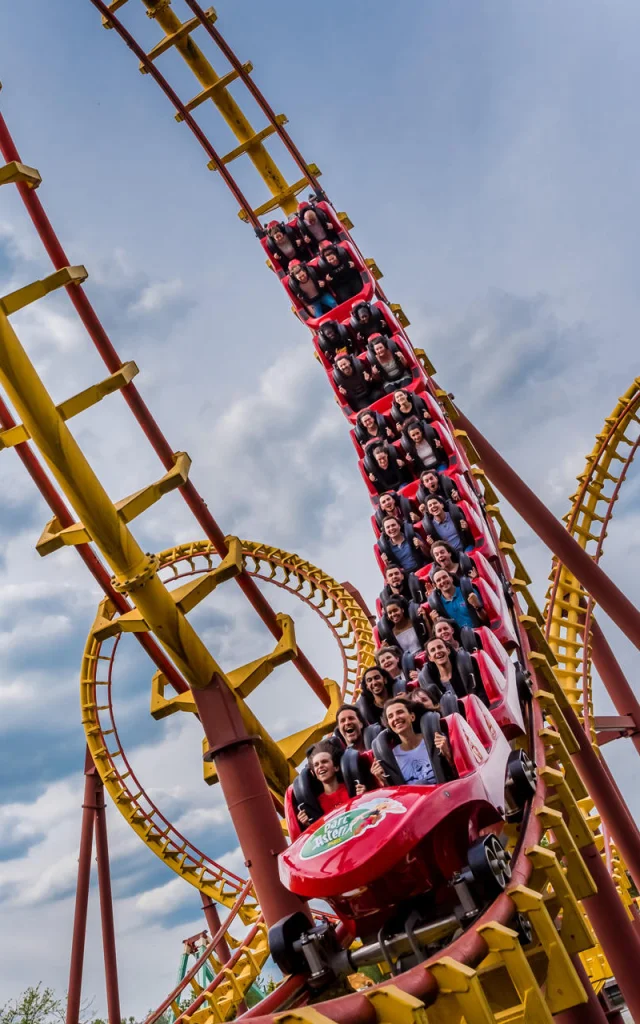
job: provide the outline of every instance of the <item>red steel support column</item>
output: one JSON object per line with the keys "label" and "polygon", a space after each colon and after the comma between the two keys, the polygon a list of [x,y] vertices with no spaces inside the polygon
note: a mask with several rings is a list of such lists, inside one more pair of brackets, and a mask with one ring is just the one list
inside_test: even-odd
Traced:
{"label": "red steel support column", "polygon": [[[211,937],[213,939],[221,927],[221,923],[216,905],[210,897],[201,892],[201,898],[204,914]],[[230,959],[231,953],[224,934],[214,948],[214,952],[223,966]]]}
{"label": "red steel support column", "polygon": [[607,1017],[592,987],[579,955],[573,955],[571,959],[574,967],[587,994],[587,1002],[579,1005],[559,1014],[554,1015],[554,1021],[558,1024],[607,1024]]}
{"label": "red steel support column", "polygon": [[577,769],[600,815],[623,858],[637,888],[640,888],[640,834],[626,805],[619,795],[617,788],[611,783],[606,770],[596,754],[573,709],[565,706],[563,713],[579,746],[579,753],[571,754]]}
{"label": "red steel support column", "polygon": [[480,432],[463,414],[459,412],[455,424],[467,433],[479,456],[482,467],[493,484],[540,538],[574,575],[586,590],[619,627],[636,647],[640,649],[640,612],[578,544],[562,525]]}
{"label": "red steel support column", "polygon": [[591,648],[592,662],[616,708],[618,715],[627,715],[631,717],[639,731],[630,737],[637,752],[640,753],[640,704],[614,654],[601,628],[594,617],[591,617]]}
{"label": "red steel support column", "polygon": [[220,784],[266,923],[269,927],[282,918],[297,911],[309,913],[305,903],[285,888],[279,878],[277,856],[286,846],[285,838],[266,783],[254,744],[254,737],[248,736],[234,698],[226,685],[215,675],[207,689],[192,689],[199,716],[213,755]]}
{"label": "red steel support column", "polygon": [[109,859],[105,805],[104,800],[104,788],[101,780],[94,768],[95,818],[96,852],[101,917],[107,1003],[109,1024],[121,1024],[115,933]]}
{"label": "red steel support column", "polygon": [[80,1013],[88,902],[93,841],[95,810],[95,785],[93,775],[96,769],[87,748],[85,755],[85,777],[81,831],[78,862],[78,869],[69,978],[66,1017],[66,1024],[78,1024]]}
{"label": "red steel support column", "polygon": [[583,900],[583,906],[610,965],[634,1021],[640,1021],[640,972],[638,968],[640,961],[640,942],[628,914],[619,897],[595,844],[581,849],[581,853],[597,887],[597,893]]}

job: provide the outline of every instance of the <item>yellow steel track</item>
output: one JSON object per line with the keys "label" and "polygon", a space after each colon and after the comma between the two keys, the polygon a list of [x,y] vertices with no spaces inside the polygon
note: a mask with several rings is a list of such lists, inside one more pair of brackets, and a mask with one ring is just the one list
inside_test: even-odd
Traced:
{"label": "yellow steel track", "polygon": [[[80,695],[83,725],[88,746],[106,789],[117,808],[147,847],[176,873],[209,897],[229,908],[233,907],[246,881],[225,870],[190,843],[160,812],[137,779],[119,738],[112,698],[114,662],[121,635],[100,639],[100,630],[111,613],[107,602],[103,601],[86,644],[82,667]],[[341,652],[344,670],[342,683],[327,714],[317,726],[304,730],[293,738],[293,742],[280,741],[281,749],[298,763],[309,743],[333,727],[333,715],[340,700],[353,698],[357,676],[373,659],[373,633],[367,617],[349,591],[321,570],[297,556],[266,545],[241,541],[243,567],[251,576],[273,583],[293,594],[314,609],[332,631]],[[210,542],[199,541],[170,548],[157,555],[159,576],[165,584],[192,576],[201,579],[220,565],[220,558]],[[175,710],[196,711],[189,693],[166,700],[156,693],[156,718]],[[247,894],[240,915],[244,922],[256,921],[259,912],[252,894]]]}
{"label": "yellow steel track", "polygon": [[[564,517],[568,530],[577,542],[598,562],[602,554],[609,524],[621,489],[640,442],[640,377],[636,379],[620,398],[596,439],[583,471],[578,477],[578,490],[571,497],[571,509]],[[556,673],[565,693],[595,742],[590,650],[584,638],[589,635],[593,601],[568,569],[554,557],[552,566],[545,610],[545,629],[549,644],[557,660]]]}

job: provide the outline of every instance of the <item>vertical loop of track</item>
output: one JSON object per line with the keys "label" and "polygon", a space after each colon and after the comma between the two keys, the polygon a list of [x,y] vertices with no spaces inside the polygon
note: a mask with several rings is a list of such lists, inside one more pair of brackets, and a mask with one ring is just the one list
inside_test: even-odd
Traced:
{"label": "vertical loop of track", "polygon": [[[608,530],[620,492],[640,444],[640,378],[636,378],[606,419],[602,431],[597,435],[594,448],[586,460],[585,468],[578,478],[578,489],[571,499],[572,505],[565,517],[568,531],[597,563],[601,558]],[[552,567],[545,611],[545,633],[558,662],[557,673],[563,688],[594,742],[596,741],[593,712],[590,645],[584,640],[590,635],[594,604],[581,585],[564,565],[554,557]],[[611,488],[610,494],[604,493],[607,487]]]}

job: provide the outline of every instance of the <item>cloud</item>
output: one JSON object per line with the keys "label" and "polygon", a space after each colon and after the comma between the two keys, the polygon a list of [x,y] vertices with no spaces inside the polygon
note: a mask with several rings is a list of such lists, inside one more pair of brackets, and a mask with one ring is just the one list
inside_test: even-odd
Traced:
{"label": "cloud", "polygon": [[145,286],[137,299],[130,308],[132,313],[146,313],[155,312],[175,302],[184,296],[184,286],[179,277],[165,281],[154,282]]}

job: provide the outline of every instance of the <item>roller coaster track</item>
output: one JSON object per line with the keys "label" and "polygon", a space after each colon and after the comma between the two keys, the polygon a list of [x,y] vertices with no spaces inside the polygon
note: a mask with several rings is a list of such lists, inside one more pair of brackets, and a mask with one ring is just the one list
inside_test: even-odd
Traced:
{"label": "roller coaster track", "polygon": [[[640,443],[640,378],[636,378],[619,400],[596,437],[593,450],[587,457],[584,471],[577,477],[578,489],[571,497],[572,506],[564,518],[569,532],[596,562],[600,560],[615,507]],[[592,685],[591,633],[595,608],[593,600],[564,564],[553,558],[545,612],[545,634],[557,660],[556,675],[593,743],[597,744]],[[630,894],[630,884],[625,865],[607,831],[603,828],[602,853],[624,903],[628,906],[634,902]],[[596,987],[613,974],[601,951],[597,961],[600,970],[591,971]]]}
{"label": "roller coaster track", "polygon": [[[287,657],[294,657],[303,676],[328,707],[333,703],[327,688],[296,648],[287,617],[276,617],[251,578],[257,562],[247,569],[245,546],[221,533],[189,480],[187,458],[172,452],[130,381],[135,369],[121,362],[106,339],[80,286],[86,271],[70,267],[32,190],[40,182],[37,172],[23,164],[1,125],[0,140],[7,165],[0,172],[0,183],[15,182],[55,264],[57,273],[0,301],[0,376],[25,424],[18,427],[0,405],[1,439],[16,450],[49,501],[55,516],[38,544],[44,554],[67,542],[75,545],[106,593],[84,655],[82,695],[88,740],[106,783],[126,794],[119,809],[155,844],[164,845],[180,874],[225,902],[250,928],[248,937],[184,1017],[201,1022],[229,1019],[246,992],[247,965],[257,947],[260,924],[255,899],[243,880],[205,858],[153,810],[127,770],[115,727],[103,730],[96,717],[105,711],[111,716],[110,695],[98,705],[98,688],[109,690],[113,660],[122,631],[133,631],[157,667],[153,691],[157,711],[167,712],[166,681],[178,692],[175,707],[189,699],[185,681],[150,635],[156,621],[140,595],[167,567],[175,577],[194,577],[173,591],[165,585],[153,592],[169,623],[177,614],[187,652],[177,662],[195,691],[211,666],[186,624],[186,612],[216,585],[234,576],[277,640],[276,650],[255,664],[220,676],[237,691],[244,716],[243,689]],[[594,950],[594,938],[579,901],[598,922],[604,909],[597,891],[609,881],[593,839],[598,820],[582,813],[588,794],[571,758],[579,752],[567,698],[553,672],[555,658],[543,633],[544,621],[528,589],[529,581],[490,486],[477,466],[475,472],[492,531],[513,586],[522,653],[533,677],[534,695],[529,716],[528,747],[539,768],[538,788],[520,826],[512,832],[513,872],[509,887],[470,928],[429,961],[371,989],[309,1006],[305,978],[289,978],[252,1013],[266,1022],[274,1011],[286,1009],[285,1017],[314,1024],[397,1021],[538,1022],[562,1013],[564,1022],[599,1020],[578,954]],[[240,206],[241,217],[260,231],[260,217],[276,208],[292,213],[296,196],[307,186],[318,192],[318,169],[305,163],[284,127],[285,118],[275,115],[250,79],[250,65],[241,65],[214,27],[215,14],[185,0],[193,17],[182,23],[167,0],[143,0],[150,16],[166,34],[147,55],[115,14],[128,0],[91,0],[108,27],[116,30],[175,107],[177,120],[186,123]],[[64,285],[110,370],[111,378],[55,409],[29,365],[7,319],[16,309]],[[63,430],[63,420],[119,388],[163,461],[166,475],[154,485],[117,504],[118,525],[110,505]],[[177,485],[209,540],[197,554],[217,552],[221,562],[194,571],[195,545],[189,554],[179,549],[143,558],[125,525],[141,509]],[[239,145],[221,158],[190,112],[210,99],[236,134]],[[184,104],[155,65],[157,60],[174,47],[186,60],[203,88]],[[113,528],[117,553],[127,550],[136,573],[117,570],[113,579],[88,544],[101,534],[95,504]],[[277,747],[256,721],[248,721],[266,748],[263,765],[274,791],[291,777],[291,736]],[[229,164],[246,154],[271,194],[253,207],[228,171]],[[422,359],[427,387],[450,416],[463,465],[477,461],[464,431],[455,430],[456,411],[445,392],[434,383],[431,364]],[[243,85],[268,121],[256,133],[227,89],[235,80]],[[28,445],[30,436],[82,514],[76,524]],[[277,139],[302,176],[288,183],[263,144],[270,135]],[[302,568],[288,555],[275,582],[282,587],[288,571],[312,591],[324,577],[311,567]],[[190,36],[198,28],[230,67],[219,76]],[[52,422],[63,439],[64,470],[49,445],[40,417]],[[532,925],[532,940],[524,947],[511,925],[515,911]],[[344,688],[350,694],[357,660],[350,646]],[[81,476],[90,483],[93,506],[74,489]],[[249,555],[273,566],[273,549],[257,548]],[[361,663],[372,654],[362,625]],[[625,911],[614,902],[607,910],[622,923]],[[111,566],[118,561],[106,544],[98,545]],[[225,1004],[214,994],[226,982]],[[182,558],[189,567],[184,574],[176,565]],[[367,264],[377,280],[377,266],[369,259]],[[107,655],[96,645],[112,642]],[[345,619],[334,631],[351,628]]]}
{"label": "roller coaster track", "polygon": [[[81,709],[87,745],[106,789],[121,814],[148,848],[183,879],[217,902],[233,909],[246,883],[244,879],[226,870],[190,843],[161,813],[138,780],[120,740],[113,703],[115,661],[123,633],[99,640],[99,628],[113,617],[115,609],[107,598],[102,602],[85,648],[81,678]],[[241,540],[242,569],[251,577],[271,583],[294,595],[319,615],[331,631],[338,644],[343,664],[342,686],[326,681],[332,697],[327,716],[312,730],[306,729],[290,738],[285,752],[298,765],[307,747],[333,726],[336,709],[342,701],[353,697],[358,676],[373,661],[373,633],[367,617],[349,591],[315,566],[297,556],[266,545]],[[158,555],[158,573],[165,582],[172,583],[195,577],[202,579],[221,561],[211,542],[201,541],[170,548]],[[189,693],[166,699],[156,676],[152,699],[152,713],[157,719],[178,711],[197,712]],[[254,923],[260,917],[253,892],[243,893],[239,916],[244,923]],[[242,685],[246,684],[246,676],[237,681]],[[232,673],[228,673],[233,685],[236,681]]]}
{"label": "roller coaster track", "polygon": [[[601,558],[608,529],[621,489],[640,444],[640,378],[636,378],[606,419],[602,430],[597,436],[593,450],[587,458],[585,468],[578,478],[579,489],[571,497],[571,509],[564,517],[569,532],[597,563]],[[593,600],[567,568],[554,557],[545,611],[545,632],[558,663],[556,674],[567,696],[595,742],[590,646],[584,639],[590,636],[594,605]]]}

